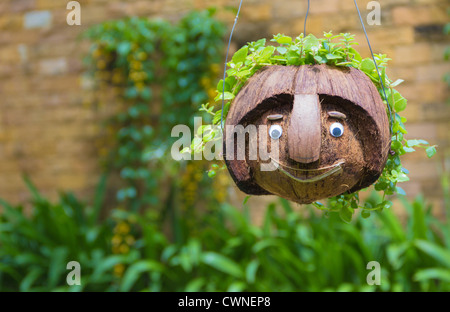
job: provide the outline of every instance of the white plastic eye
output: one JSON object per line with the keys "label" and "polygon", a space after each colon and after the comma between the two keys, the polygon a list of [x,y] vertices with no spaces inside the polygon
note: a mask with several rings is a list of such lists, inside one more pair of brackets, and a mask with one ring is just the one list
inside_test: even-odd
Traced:
{"label": "white plastic eye", "polygon": [[333,123],[330,127],[330,132],[333,137],[340,137],[342,136],[344,132],[344,128],[342,124],[337,122],[335,123]]}
{"label": "white plastic eye", "polygon": [[282,127],[279,125],[272,125],[269,130],[269,134],[272,139],[276,140],[280,138],[282,134]]}

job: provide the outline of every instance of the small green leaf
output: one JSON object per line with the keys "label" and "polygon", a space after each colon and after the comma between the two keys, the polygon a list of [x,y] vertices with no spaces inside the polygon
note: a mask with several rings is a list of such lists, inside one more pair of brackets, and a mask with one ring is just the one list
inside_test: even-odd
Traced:
{"label": "small green leaf", "polygon": [[436,147],[434,146],[430,146],[432,147],[428,147],[426,150],[427,156],[430,158],[435,155],[436,151]]}
{"label": "small green leaf", "polygon": [[342,207],[339,211],[339,214],[342,220],[348,223],[350,223],[352,219],[352,212],[350,208],[346,207]]}
{"label": "small green leaf", "polygon": [[399,85],[405,81],[402,79],[397,79],[396,81],[390,84],[390,87],[393,88]]}
{"label": "small green leaf", "polygon": [[261,53],[259,62],[264,62],[266,61],[271,57],[275,50],[275,47],[271,46],[266,46],[262,52]]}
{"label": "small green leaf", "polygon": [[402,111],[406,108],[407,104],[407,100],[405,98],[401,98],[401,99],[395,101],[394,106],[395,111],[398,112]]}
{"label": "small green leaf", "polygon": [[330,53],[329,52],[326,56],[327,59],[330,60],[337,59],[341,58],[341,56],[332,54]]}
{"label": "small green leaf", "polygon": [[370,211],[364,210],[362,210],[361,213],[362,218],[366,219],[370,217],[371,214]]}
{"label": "small green leaf", "polygon": [[393,140],[391,143],[391,149],[394,150],[400,149],[402,146],[401,142],[397,141],[398,140]]}
{"label": "small green leaf", "polygon": [[277,47],[277,51],[281,54],[283,55],[286,54],[287,50],[287,48],[285,47]]}
{"label": "small green leaf", "polygon": [[396,189],[397,194],[402,195],[406,195],[406,193],[402,188],[397,186]]}
{"label": "small green leaf", "polygon": [[360,69],[364,72],[369,74],[373,72],[375,70],[375,66],[372,60],[370,59],[364,59],[361,63]]}
{"label": "small green leaf", "polygon": [[[237,79],[233,76],[229,76],[225,79],[226,85],[227,85],[232,89],[235,85],[237,81]],[[227,91],[226,89],[225,91]]]}
{"label": "small green leaf", "polygon": [[320,48],[321,45],[320,41],[313,35],[311,34],[307,36],[304,44],[304,48],[307,50],[310,50],[314,52],[315,54]]}
{"label": "small green leaf", "polygon": [[236,77],[241,78],[246,76],[250,76],[251,75],[251,71],[248,69],[240,71],[236,74]]}
{"label": "small green leaf", "polygon": [[208,142],[212,140],[212,138],[213,140],[216,134],[214,131],[211,131],[209,132],[208,133],[204,135],[203,140],[203,142]]}
{"label": "small green leaf", "polygon": [[[224,83],[223,79],[222,79],[218,82],[217,87],[217,91],[222,92],[225,90],[227,92],[229,92],[231,89],[229,85],[225,80],[225,84]],[[224,90],[224,85],[225,85],[225,89]]]}
{"label": "small green leaf", "polygon": [[276,40],[278,42],[276,43],[283,44],[290,44],[292,42],[292,38],[288,36],[283,36],[281,37]]}
{"label": "small green leaf", "polygon": [[244,62],[248,54],[248,46],[244,46],[236,52],[235,53],[232,58],[232,62],[235,64],[239,63],[240,62]]}
{"label": "small green leaf", "polygon": [[322,63],[322,59],[323,61],[322,57],[321,57],[317,55],[315,57],[314,55],[314,59],[319,63]]}
{"label": "small green leaf", "polygon": [[286,54],[288,65],[300,65],[300,58],[296,51],[290,51]]}
{"label": "small green leaf", "polygon": [[426,141],[424,140],[420,140],[412,139],[414,140],[409,140],[407,141],[407,145],[410,147],[412,147],[423,144],[423,145],[427,145],[430,144]]}
{"label": "small green leaf", "polygon": [[386,200],[382,202],[379,206],[380,208],[387,209],[391,208],[393,204],[391,201]]}
{"label": "small green leaf", "polygon": [[349,53],[353,54],[354,56],[354,60],[358,62],[361,62],[362,60],[361,56],[360,56],[359,52],[352,48],[349,48]]}
{"label": "small green leaf", "polygon": [[401,172],[399,174],[398,172],[397,178],[397,182],[406,182],[410,180],[408,176],[405,173]]}
{"label": "small green leaf", "polygon": [[216,96],[215,101],[218,101],[223,99],[226,100],[230,100],[234,99],[235,95],[233,93],[229,92],[223,92],[225,93],[221,93]]}

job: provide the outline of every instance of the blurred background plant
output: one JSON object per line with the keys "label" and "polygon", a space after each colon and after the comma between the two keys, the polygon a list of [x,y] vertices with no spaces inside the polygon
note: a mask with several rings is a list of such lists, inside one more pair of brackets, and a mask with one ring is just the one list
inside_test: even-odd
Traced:
{"label": "blurred background plant", "polygon": [[[342,222],[337,215],[322,215],[311,207],[299,213],[289,202],[280,199],[265,207],[265,217],[261,226],[255,225],[246,203],[240,208],[228,204],[227,191],[229,180],[225,171],[218,171],[216,179],[212,180],[207,176],[208,162],[174,162],[169,155],[171,143],[168,134],[175,124],[191,124],[198,105],[213,98],[223,52],[224,26],[214,18],[214,11],[190,13],[175,25],[161,20],[134,18],[103,23],[89,30],[85,36],[93,45],[86,60],[90,75],[95,83],[93,109],[109,112],[99,139],[104,172],[94,197],[86,202],[69,193],[61,193],[58,202],[53,202],[43,197],[27,178],[26,183],[32,195],[31,210],[0,200],[0,291],[308,291],[450,291],[450,235],[447,221],[436,218],[422,196],[411,202],[401,197],[407,216],[405,223],[389,209],[373,213],[374,217],[364,220],[360,215],[348,224]],[[381,264],[382,277],[381,286],[368,286],[366,264],[374,260]],[[82,286],[68,286],[66,264],[70,261],[80,261]],[[450,214],[447,175],[442,180],[446,198],[447,219]],[[372,204],[380,199],[374,194],[365,201]],[[116,187],[114,201],[108,197],[111,187]]]}
{"label": "blurred background plant", "polygon": [[[262,227],[253,224],[246,205],[239,209],[226,203],[221,204],[214,215],[204,214],[192,220],[188,231],[183,231],[177,242],[166,233],[154,210],[139,214],[121,209],[114,210],[111,216],[101,222],[97,219],[104,190],[101,183],[94,204],[86,205],[69,194],[62,194],[59,203],[54,204],[46,200],[29,184],[33,197],[33,212],[30,218],[25,215],[21,206],[13,207],[4,201],[0,202],[4,209],[0,225],[0,291],[240,291],[450,291],[450,232],[446,220],[440,220],[433,216],[431,208],[420,195],[413,203],[401,198],[407,214],[407,221],[404,225],[391,210],[377,211],[372,219],[364,219],[360,216],[350,224],[343,223],[337,214],[320,215],[311,207],[304,213],[295,212],[290,203],[282,199],[267,206]],[[77,259],[81,264],[81,286],[66,286],[66,259]],[[381,264],[381,285],[367,285],[367,263],[375,260]],[[375,192],[366,202],[379,201]]]}
{"label": "blurred background plant", "polygon": [[116,203],[126,211],[139,212],[151,207],[163,224],[170,217],[174,237],[178,239],[183,228],[189,224],[180,224],[180,220],[192,220],[201,205],[206,210],[216,205],[225,190],[220,186],[211,188],[204,174],[206,162],[175,162],[170,155],[170,148],[174,141],[169,135],[176,124],[186,124],[193,127],[193,117],[200,104],[212,97],[212,87],[219,72],[218,62],[222,58],[224,26],[214,18],[213,9],[188,14],[175,25],[165,21],[134,18],[103,23],[88,30],[84,36],[92,42],[91,51],[86,60],[88,72],[95,83],[93,105],[101,110],[104,94],[114,90],[117,107],[105,122],[103,135],[100,139],[104,151],[103,160],[105,170],[117,183]]}

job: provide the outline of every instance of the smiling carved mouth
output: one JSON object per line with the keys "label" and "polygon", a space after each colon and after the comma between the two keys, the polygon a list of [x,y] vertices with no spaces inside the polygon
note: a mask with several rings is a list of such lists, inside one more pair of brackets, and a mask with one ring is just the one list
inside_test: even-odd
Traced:
{"label": "smiling carved mouth", "polygon": [[[321,180],[334,174],[342,172],[342,165],[346,162],[343,160],[338,161],[337,163],[330,166],[317,169],[303,169],[293,168],[282,164],[276,161],[272,158],[269,158],[278,165],[278,170],[290,178],[298,182],[303,183],[316,182]],[[319,171],[328,170],[321,174],[314,176],[310,178],[300,178],[295,176],[284,169],[283,167],[287,168],[291,170],[298,171],[302,173],[310,173]]]}

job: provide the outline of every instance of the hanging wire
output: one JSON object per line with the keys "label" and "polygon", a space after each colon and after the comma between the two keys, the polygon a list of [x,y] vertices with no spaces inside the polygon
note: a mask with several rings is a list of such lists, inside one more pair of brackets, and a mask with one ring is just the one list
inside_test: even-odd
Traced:
{"label": "hanging wire", "polygon": [[386,94],[384,83],[383,81],[377,65],[367,33],[361,15],[359,8],[357,4],[356,0],[354,0],[354,2],[364,33],[369,47],[373,61],[375,65],[378,76],[382,87],[384,98],[387,104],[389,113],[390,123],[390,133],[392,136],[393,132],[393,125],[394,121],[393,120],[391,107]]}
{"label": "hanging wire", "polygon": [[225,88],[226,70],[228,61],[229,51],[231,44],[232,37],[237,23],[241,8],[243,1],[244,0],[241,0],[238,9],[230,35],[228,44],[227,49],[225,62],[224,67],[223,81],[222,100],[221,120],[221,127],[223,133],[223,121],[225,97]]}
{"label": "hanging wire", "polygon": [[304,27],[304,31],[303,33],[305,38],[306,36],[306,25],[309,12],[310,6],[310,0],[308,0],[308,4],[307,11],[305,16]]}
{"label": "hanging wire", "polygon": [[[223,132],[223,122],[225,95],[225,87],[226,71],[229,53],[229,51],[231,44],[232,37],[237,23],[240,12],[242,6],[243,0],[241,0],[238,9],[236,17],[231,31],[227,48],[226,57],[224,67],[223,83],[222,98],[221,120],[221,126]],[[308,5],[304,23],[304,36],[306,36],[306,24],[309,12],[310,6],[310,0],[308,0]]]}
{"label": "hanging wire", "polygon": [[[374,56],[373,52],[361,14],[356,0],[354,2],[361,24],[367,41],[376,70],[379,78],[385,100],[387,104],[389,113],[390,122],[390,132],[392,136],[393,130],[393,124],[392,109],[387,97],[385,87]],[[233,34],[238,20],[243,1],[244,0],[240,0],[240,2],[236,16],[234,22],[230,35],[228,43],[225,62],[224,67],[222,98],[221,123],[221,128],[223,132],[223,121],[225,98],[225,88],[226,70],[228,61],[229,51]],[[308,5],[304,23],[304,36],[306,36],[306,24],[309,12],[310,6],[310,0],[308,0]]]}

